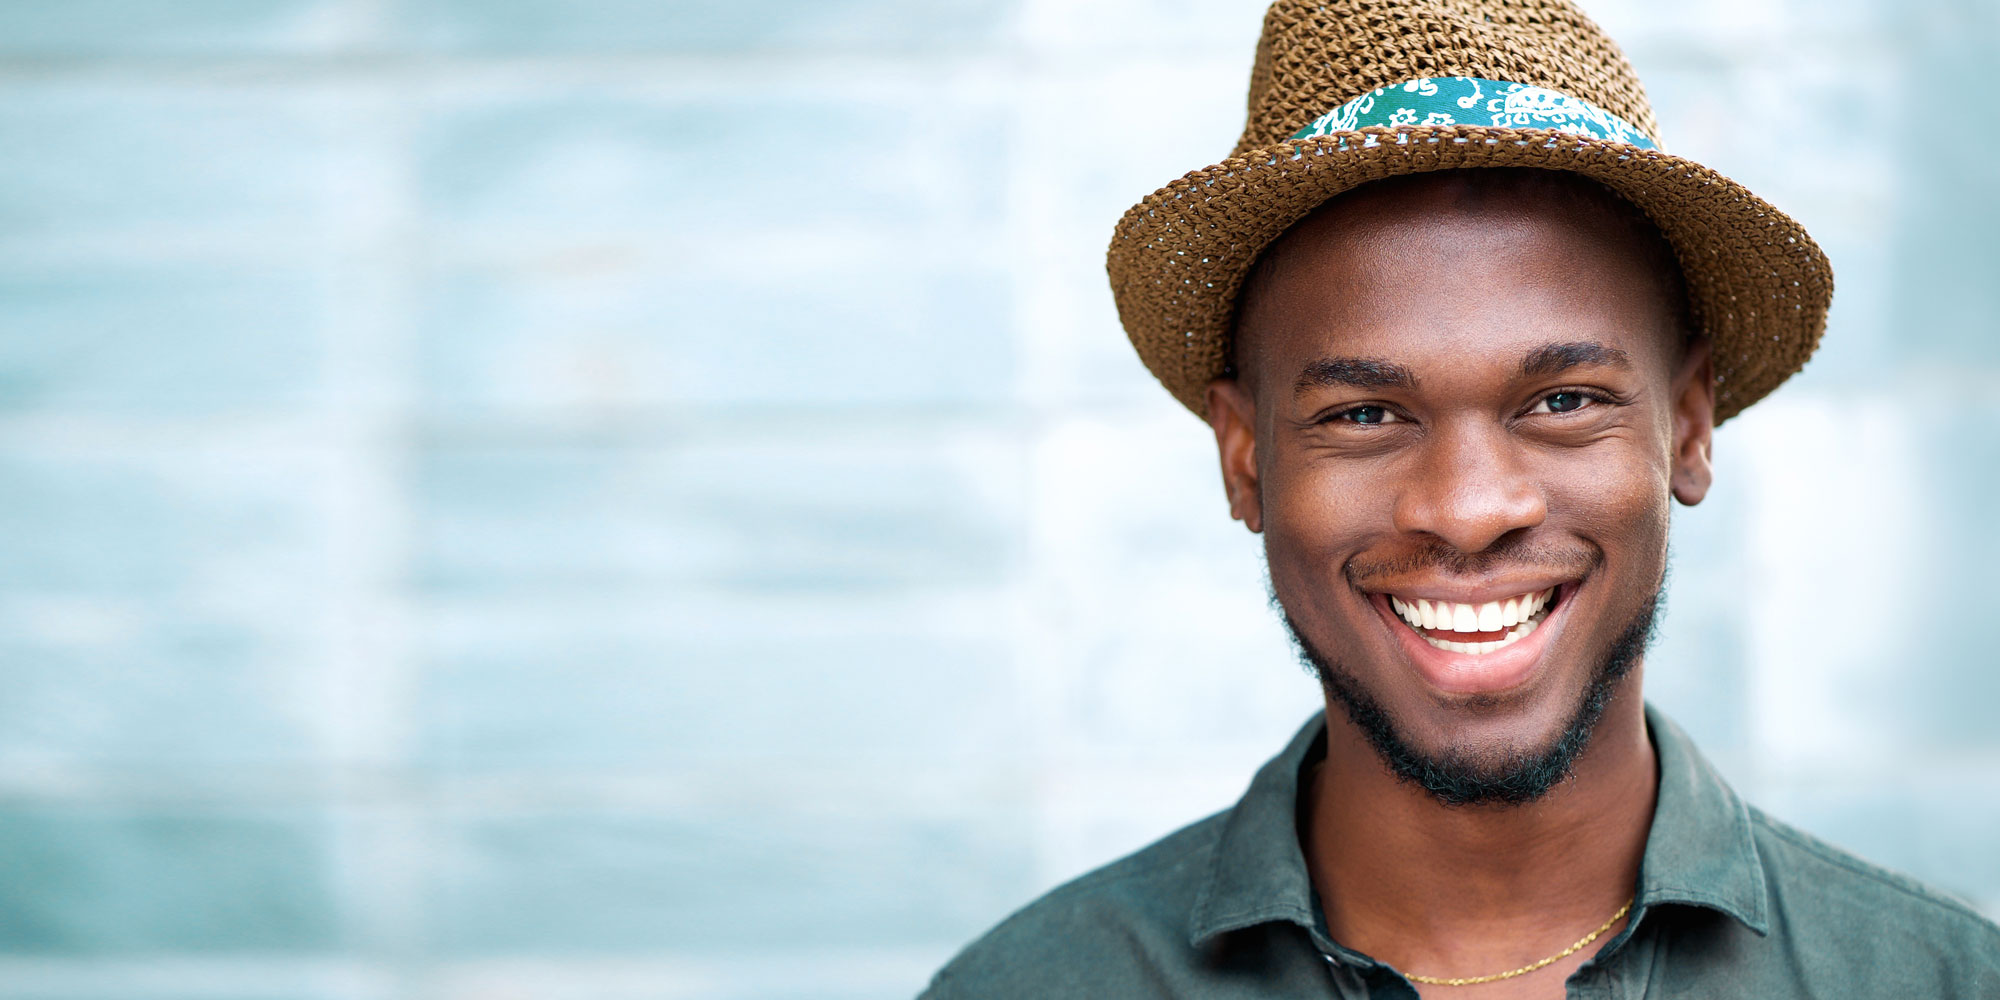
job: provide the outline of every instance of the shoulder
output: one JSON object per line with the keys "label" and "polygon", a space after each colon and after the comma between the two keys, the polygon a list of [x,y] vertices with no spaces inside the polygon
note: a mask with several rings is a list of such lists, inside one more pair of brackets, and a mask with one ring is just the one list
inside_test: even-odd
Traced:
{"label": "shoulder", "polygon": [[1189,914],[1202,887],[1229,812],[1225,811],[1185,827],[1141,850],[1088,873],[1043,895],[966,947],[935,976],[924,996],[928,1000],[997,996],[1032,995],[1041,997],[1115,995],[1116,983],[1142,975],[1163,953],[1187,948]]}
{"label": "shoulder", "polygon": [[1911,877],[1871,863],[1751,807],[1750,813],[1759,852],[1766,862],[1767,875],[1790,909],[1804,903],[1827,915],[1870,923],[1899,923],[1991,945],[2000,945],[2000,929],[1965,901]]}
{"label": "shoulder", "polygon": [[1910,877],[1870,863],[1751,808],[1754,835],[1773,900],[1773,931],[1792,939],[1792,948],[1823,956],[1842,956],[1839,964],[1853,970],[1919,970],[1941,977],[1931,995],[2000,995],[2000,928],[1964,901]]}

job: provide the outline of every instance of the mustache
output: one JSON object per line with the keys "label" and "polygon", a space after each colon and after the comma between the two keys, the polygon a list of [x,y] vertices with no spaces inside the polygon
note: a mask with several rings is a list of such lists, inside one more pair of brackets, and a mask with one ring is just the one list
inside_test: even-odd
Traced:
{"label": "mustache", "polygon": [[1502,569],[1529,569],[1571,577],[1581,577],[1597,569],[1604,561],[1604,551],[1594,546],[1556,546],[1524,540],[1503,541],[1478,552],[1464,552],[1439,539],[1428,539],[1415,548],[1394,555],[1373,557],[1358,555],[1348,560],[1341,570],[1349,583],[1367,591],[1373,581],[1425,571],[1460,577],[1483,577]]}

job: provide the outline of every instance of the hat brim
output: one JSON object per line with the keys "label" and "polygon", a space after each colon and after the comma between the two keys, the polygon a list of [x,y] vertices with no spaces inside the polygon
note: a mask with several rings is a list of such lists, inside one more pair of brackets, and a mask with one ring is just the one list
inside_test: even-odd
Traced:
{"label": "hat brim", "polygon": [[1455,125],[1370,128],[1285,142],[1254,150],[1186,175],[1144,199],[1125,214],[1116,228],[1106,263],[1121,321],[1146,366],[1181,403],[1205,418],[1207,384],[1224,373],[1237,293],[1259,254],[1287,229],[1325,201],[1362,183],[1394,176],[1460,168],[1525,167],[1568,171],[1597,180],[1632,202],[1655,222],[1675,250],[1685,276],[1693,322],[1711,344],[1715,378],[1715,417],[1718,424],[1767,394],[1802,367],[1820,341],[1832,295],[1832,272],[1826,256],[1798,223],[1732,180],[1690,160],[1628,144],[1548,130]]}

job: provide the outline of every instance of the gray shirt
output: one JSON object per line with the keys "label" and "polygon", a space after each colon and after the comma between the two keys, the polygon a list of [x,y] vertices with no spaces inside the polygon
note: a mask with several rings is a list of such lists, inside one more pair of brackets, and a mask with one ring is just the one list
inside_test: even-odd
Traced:
{"label": "gray shirt", "polygon": [[[2000,998],[2000,929],[1962,903],[1906,877],[1878,868],[1770,818],[1738,798],[1678,727],[1648,706],[1647,722],[1658,760],[1660,784],[1630,922],[1566,983],[1570,998],[1735,997],[1768,999],[1852,997]],[[937,974],[924,996],[937,1000],[996,997],[1416,998],[1415,990],[1399,971],[1330,939],[1298,840],[1296,806],[1302,767],[1324,753],[1324,718],[1317,716],[1256,777],[1237,805],[1050,892],[970,945]]]}

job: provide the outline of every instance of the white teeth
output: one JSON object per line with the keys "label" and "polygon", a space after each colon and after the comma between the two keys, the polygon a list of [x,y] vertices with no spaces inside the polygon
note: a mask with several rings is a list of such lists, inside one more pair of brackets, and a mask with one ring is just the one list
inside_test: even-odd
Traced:
{"label": "white teeth", "polygon": [[1414,627],[1420,627],[1421,619],[1414,602],[1406,602],[1392,596],[1390,599],[1393,607],[1399,616]]}
{"label": "white teeth", "polygon": [[1488,602],[1478,608],[1478,618],[1479,630],[1483,632],[1496,631],[1502,628],[1502,608],[1497,602]]}
{"label": "white teeth", "polygon": [[[1540,624],[1556,593],[1555,587],[1502,602],[1488,602],[1480,606],[1422,599],[1407,600],[1391,596],[1390,603],[1397,615],[1412,626],[1432,646],[1446,651],[1478,655],[1496,651],[1532,634]],[[1434,637],[1420,630],[1469,633],[1507,631],[1501,639],[1482,642],[1462,642]]]}
{"label": "white teeth", "polygon": [[1472,606],[1465,604],[1453,604],[1452,608],[1453,618],[1453,630],[1461,632],[1471,632],[1478,631],[1477,615],[1476,611]]}
{"label": "white teeth", "polygon": [[1446,651],[1479,655],[1490,653],[1510,645],[1531,634],[1539,626],[1539,620],[1529,620],[1515,627],[1499,640],[1469,643],[1434,638],[1428,635],[1422,635],[1426,642],[1435,647]]}

